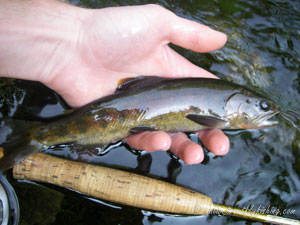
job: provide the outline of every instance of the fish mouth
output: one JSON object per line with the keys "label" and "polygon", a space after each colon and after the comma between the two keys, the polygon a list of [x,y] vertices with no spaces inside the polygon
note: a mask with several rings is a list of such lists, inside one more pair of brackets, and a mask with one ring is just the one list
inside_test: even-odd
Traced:
{"label": "fish mouth", "polygon": [[252,121],[252,124],[257,128],[266,128],[274,126],[278,124],[278,121],[274,120],[268,120],[273,117],[279,113],[279,111],[274,111],[276,112],[272,112],[264,114],[256,118]]}

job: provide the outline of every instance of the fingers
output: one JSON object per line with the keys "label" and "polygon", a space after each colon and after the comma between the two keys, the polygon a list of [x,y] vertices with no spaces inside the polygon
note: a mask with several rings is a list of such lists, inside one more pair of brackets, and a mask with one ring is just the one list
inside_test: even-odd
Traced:
{"label": "fingers", "polygon": [[161,131],[156,131],[158,132],[144,132],[136,134],[131,135],[127,137],[126,142],[132,147],[138,150],[145,150],[149,152],[155,151],[158,150],[165,150],[165,151],[169,149],[171,145],[171,140],[170,136],[166,133]]}
{"label": "fingers", "polygon": [[171,151],[180,158],[187,164],[196,164],[202,162],[204,158],[204,155],[203,150],[201,146],[191,141],[185,134],[181,133],[177,133],[172,136],[172,138]]}
{"label": "fingers", "polygon": [[212,129],[210,130],[202,130],[197,132],[199,137],[202,142],[206,147],[209,150],[216,155],[223,155],[227,154],[228,151],[230,146],[228,137],[220,130],[218,129]]}
{"label": "fingers", "polygon": [[[203,150],[201,146],[193,142],[183,133],[177,133],[170,136],[167,132],[158,131],[156,132],[144,132],[136,134],[130,135],[125,141],[132,147],[139,150],[145,150],[149,152],[160,150],[164,150],[165,151],[169,149],[176,155],[180,158],[187,164],[194,164],[201,163],[204,158],[204,154]],[[220,130],[216,129],[210,130],[203,130],[197,132],[199,137],[202,142],[210,151],[216,155],[225,155],[229,150],[229,140],[227,136]]]}
{"label": "fingers", "polygon": [[175,16],[173,25],[171,23],[171,31],[169,39],[173,43],[184,48],[192,50],[200,53],[213,51],[222,47],[226,43],[227,37],[224,33],[219,32],[212,29],[207,26],[182,18]]}
{"label": "fingers", "polygon": [[159,131],[157,132],[144,132],[136,134],[130,135],[125,141],[132,147],[139,150],[145,150],[149,152],[160,150],[166,150],[171,149],[172,152],[180,158],[187,164],[196,164],[202,162],[204,158],[203,150],[201,146],[193,142],[183,133],[179,133],[172,135],[172,137],[168,134],[164,132]]}

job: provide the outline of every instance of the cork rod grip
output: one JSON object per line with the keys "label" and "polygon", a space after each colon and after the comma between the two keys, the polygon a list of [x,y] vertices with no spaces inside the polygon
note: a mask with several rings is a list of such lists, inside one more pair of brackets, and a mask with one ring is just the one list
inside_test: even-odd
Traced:
{"label": "cork rod grip", "polygon": [[212,200],[207,196],[191,190],[172,184],[158,180],[128,172],[110,168],[94,165],[66,160],[45,154],[39,153],[29,157],[17,165],[13,169],[13,176],[17,179],[27,179],[42,182],[46,182],[54,184],[74,190],[96,198],[113,202],[145,209],[178,214],[192,214],[196,215],[209,213],[213,206]]}

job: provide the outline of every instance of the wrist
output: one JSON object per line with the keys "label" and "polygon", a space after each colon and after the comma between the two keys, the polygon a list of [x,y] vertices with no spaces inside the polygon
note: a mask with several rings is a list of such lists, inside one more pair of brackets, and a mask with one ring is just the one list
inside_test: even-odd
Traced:
{"label": "wrist", "polygon": [[81,25],[85,19],[88,10],[70,5],[61,2],[50,0],[46,1],[30,0],[26,1],[22,0],[0,0],[0,76],[13,77],[21,79],[25,79],[39,81],[46,84],[55,77],[75,54],[77,45],[80,40],[80,33]]}

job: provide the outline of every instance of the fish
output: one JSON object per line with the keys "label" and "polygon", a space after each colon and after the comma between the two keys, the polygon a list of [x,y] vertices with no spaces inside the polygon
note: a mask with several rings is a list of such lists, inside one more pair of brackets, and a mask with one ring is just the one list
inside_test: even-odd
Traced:
{"label": "fish", "polygon": [[56,120],[47,123],[34,123],[23,121],[6,120],[2,121],[2,126],[7,134],[5,140],[0,143],[0,170],[6,170],[32,153],[46,150],[50,147],[62,144],[69,144],[81,146],[96,146],[105,149],[109,144],[117,142],[132,134],[147,131],[188,132],[194,132],[204,129],[216,128],[221,129],[260,129],[275,126],[278,122],[269,119],[279,113],[279,106],[274,102],[243,86],[220,79],[202,78],[165,78],[153,76],[147,76],[128,79],[122,82],[113,94],[101,98],[69,113]]}

